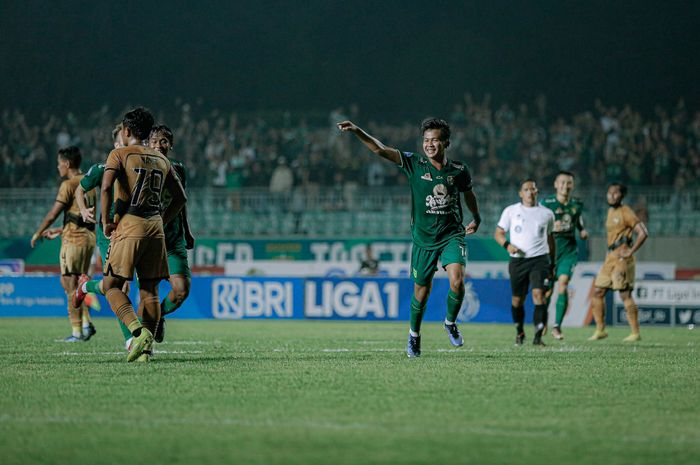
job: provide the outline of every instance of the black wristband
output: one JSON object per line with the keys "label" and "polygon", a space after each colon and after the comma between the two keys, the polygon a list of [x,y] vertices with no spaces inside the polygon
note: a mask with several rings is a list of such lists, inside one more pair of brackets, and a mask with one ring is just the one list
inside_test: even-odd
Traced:
{"label": "black wristband", "polygon": [[503,245],[503,248],[507,250],[508,250],[508,245],[509,247],[510,243],[508,240],[506,240]]}

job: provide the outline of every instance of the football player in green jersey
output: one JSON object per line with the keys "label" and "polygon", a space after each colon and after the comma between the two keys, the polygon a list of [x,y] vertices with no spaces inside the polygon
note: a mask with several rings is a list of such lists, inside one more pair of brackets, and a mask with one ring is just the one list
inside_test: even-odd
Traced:
{"label": "football player in green jersey", "polygon": [[[450,144],[450,128],[445,120],[434,118],[423,120],[421,127],[423,155],[399,150],[385,145],[350,121],[338,122],[338,128],[344,132],[352,132],[372,152],[396,164],[407,175],[412,195],[412,219],[411,224],[413,245],[410,271],[414,284],[414,293],[411,303],[411,313],[407,352],[408,357],[420,357],[420,328],[438,261],[447,272],[450,284],[447,300],[447,309],[444,327],[452,345],[458,347],[463,345],[463,338],[455,323],[465,294],[464,279],[464,269],[466,262],[465,234],[472,234],[477,231],[481,221],[477,200],[472,188],[471,174],[465,164],[447,159],[446,150]],[[464,227],[460,192],[474,220]]]}
{"label": "football player in green jersey", "polygon": [[[551,210],[555,214],[554,235],[556,244],[555,277],[558,289],[558,297],[556,303],[556,317],[551,336],[558,340],[563,340],[561,328],[562,322],[568,308],[568,286],[578,259],[578,250],[575,233],[578,229],[580,238],[585,241],[588,237],[588,233],[584,227],[583,218],[583,202],[571,196],[575,186],[575,176],[570,172],[561,170],[555,177],[554,186],[556,193],[543,199],[540,204]],[[553,289],[549,289],[547,293],[547,306],[551,297]]]}
{"label": "football player in green jersey", "polygon": [[[190,229],[185,206],[172,221],[164,225],[164,229],[171,289],[161,303],[161,318],[154,335],[155,342],[162,342],[165,334],[165,315],[172,313],[180,307],[189,294],[191,285],[191,273],[188,263],[186,250],[193,249],[195,240]],[[152,128],[149,138],[149,146],[168,157],[184,188],[186,188],[186,172],[183,164],[169,157],[170,152],[174,146],[174,139],[172,130],[167,125],[157,125]],[[162,196],[163,210],[167,208],[172,198],[168,190],[164,189]]]}

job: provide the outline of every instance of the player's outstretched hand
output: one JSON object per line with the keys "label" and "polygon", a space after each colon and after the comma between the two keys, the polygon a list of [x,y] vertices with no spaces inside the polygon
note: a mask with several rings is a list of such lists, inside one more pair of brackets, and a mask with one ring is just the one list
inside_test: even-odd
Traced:
{"label": "player's outstretched hand", "polygon": [[112,233],[116,228],[117,225],[114,223],[109,222],[109,223],[105,222],[104,224],[103,222],[103,232],[105,237],[109,239],[111,237]]}
{"label": "player's outstretched hand", "polygon": [[472,220],[467,226],[465,232],[466,235],[474,234],[478,230],[480,223],[474,220]]}
{"label": "player's outstretched hand", "polygon": [[32,237],[30,242],[31,248],[34,248],[37,242],[43,240],[42,235],[38,234],[39,233],[34,233]]}
{"label": "player's outstretched hand", "polygon": [[94,206],[80,211],[81,216],[84,222],[91,223],[96,223],[94,214],[95,212],[95,208]]}
{"label": "player's outstretched hand", "polygon": [[359,129],[358,128],[353,122],[349,121],[342,121],[344,122],[337,123],[337,126],[340,131],[345,132],[355,132]]}
{"label": "player's outstretched hand", "polygon": [[46,230],[42,233],[42,237],[47,239],[52,240],[60,236],[62,232],[62,228],[55,228]]}

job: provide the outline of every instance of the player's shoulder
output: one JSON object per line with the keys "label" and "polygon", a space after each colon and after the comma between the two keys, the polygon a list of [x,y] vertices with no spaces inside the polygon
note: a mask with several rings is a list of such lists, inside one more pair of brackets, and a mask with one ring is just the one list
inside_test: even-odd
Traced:
{"label": "player's shoulder", "polygon": [[460,171],[464,171],[468,172],[469,171],[468,166],[467,164],[461,161],[457,160],[450,160],[449,162],[449,166],[453,169]]}
{"label": "player's shoulder", "polygon": [[170,162],[172,167],[180,170],[184,170],[185,169],[185,165],[181,162],[178,160],[168,157],[167,157]]}
{"label": "player's shoulder", "polygon": [[551,194],[542,198],[540,204],[546,206],[553,205],[559,202],[557,200],[555,194]]}
{"label": "player's shoulder", "polygon": [[573,197],[571,200],[571,204],[574,206],[579,207],[583,207],[584,203],[582,199],[578,197]]}
{"label": "player's shoulder", "polygon": [[85,176],[93,176],[101,172],[104,172],[105,167],[105,163],[96,163],[92,165],[91,165],[85,174]]}

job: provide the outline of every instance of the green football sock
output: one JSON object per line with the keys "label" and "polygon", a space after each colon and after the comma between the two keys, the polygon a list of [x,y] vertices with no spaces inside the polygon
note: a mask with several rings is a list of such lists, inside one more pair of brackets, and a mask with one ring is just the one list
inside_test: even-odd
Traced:
{"label": "green football sock", "polygon": [[132,337],[131,332],[127,327],[122,321],[118,319],[119,326],[122,333],[125,341]]}
{"label": "green football sock", "polygon": [[180,307],[181,306],[174,303],[169,299],[167,295],[166,296],[161,303],[161,317],[162,317],[168,314],[172,313]]}
{"label": "green football sock", "polygon": [[88,293],[93,293],[97,294],[104,295],[104,294],[100,288],[100,284],[101,280],[92,280],[87,282],[86,283],[86,289]]}
{"label": "green football sock", "polygon": [[410,328],[412,332],[419,333],[420,329],[427,302],[421,303],[413,296],[411,300],[410,317]]}
{"label": "green football sock", "polygon": [[568,304],[568,292],[566,291],[559,294],[556,304],[556,326],[561,326]]}
{"label": "green football sock", "polygon": [[448,293],[447,300],[447,307],[446,320],[452,323],[456,321],[459,312],[464,298],[464,291],[460,294],[454,293],[451,289]]}

